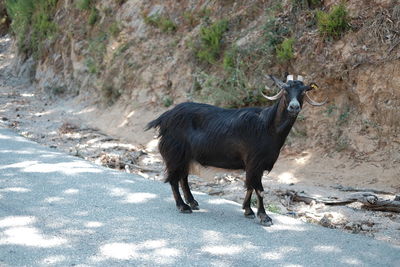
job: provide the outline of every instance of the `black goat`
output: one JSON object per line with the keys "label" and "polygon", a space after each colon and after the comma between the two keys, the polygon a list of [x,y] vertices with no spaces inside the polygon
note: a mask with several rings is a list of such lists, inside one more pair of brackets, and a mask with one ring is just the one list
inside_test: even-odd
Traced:
{"label": "black goat", "polygon": [[[200,209],[191,192],[188,183],[188,175],[191,162],[196,161],[202,165],[230,169],[244,169],[246,173],[246,182],[247,192],[243,203],[244,215],[251,218],[256,217],[250,206],[251,195],[255,189],[258,201],[258,208],[257,215],[261,223],[268,226],[272,224],[272,220],[265,212],[263,201],[264,191],[261,180],[264,170],[271,171],[278,157],[282,146],[294,123],[303,103],[303,98],[313,105],[321,105],[325,103],[316,103],[307,96],[306,92],[316,87],[315,83],[308,86],[304,85],[300,75],[296,81],[291,74],[286,84],[272,76],[269,76],[281,90],[278,94],[272,97],[266,97],[271,100],[280,100],[272,106],[265,108],[257,108],[225,109],[210,105],[190,102],[180,104],[149,123],[146,129],[159,128],[159,149],[166,165],[166,182],[170,182],[177,207],[182,213],[190,213],[194,210]],[[186,203],[182,199],[179,190],[179,182],[183,191]]]}

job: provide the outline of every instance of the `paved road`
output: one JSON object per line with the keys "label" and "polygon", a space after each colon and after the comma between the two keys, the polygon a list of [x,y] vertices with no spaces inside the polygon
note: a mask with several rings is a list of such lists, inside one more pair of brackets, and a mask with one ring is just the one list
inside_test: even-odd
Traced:
{"label": "paved road", "polygon": [[196,195],[202,209],[192,214],[179,214],[175,209],[170,189],[168,185],[100,167],[80,159],[47,149],[0,127],[0,266],[210,266],[374,266],[400,266],[400,248],[364,237],[306,224],[285,216],[273,215],[275,226],[265,228],[242,216],[240,205],[230,201],[198,193]]}

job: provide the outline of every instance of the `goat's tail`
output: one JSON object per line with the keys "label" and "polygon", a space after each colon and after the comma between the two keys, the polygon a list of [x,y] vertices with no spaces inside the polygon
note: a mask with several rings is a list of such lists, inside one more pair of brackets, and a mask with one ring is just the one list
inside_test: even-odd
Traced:
{"label": "goat's tail", "polygon": [[148,123],[145,128],[145,131],[149,130],[152,128],[158,128],[160,131],[165,128],[166,124],[170,121],[171,114],[171,110],[169,110],[160,115],[158,118]]}
{"label": "goat's tail", "polygon": [[146,131],[150,130],[152,128],[156,128],[160,127],[161,123],[161,117],[158,117],[158,118],[150,122],[146,125],[145,130]]}

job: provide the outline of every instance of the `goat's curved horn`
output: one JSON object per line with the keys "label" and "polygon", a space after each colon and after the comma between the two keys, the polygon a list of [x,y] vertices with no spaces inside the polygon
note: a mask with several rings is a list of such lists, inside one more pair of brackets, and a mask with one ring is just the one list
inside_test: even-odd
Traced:
{"label": "goat's curved horn", "polygon": [[276,85],[281,89],[285,89],[284,88],[286,85],[287,84],[283,82],[275,77],[271,75],[267,75],[269,76],[265,76],[273,80]]}
{"label": "goat's curved horn", "polygon": [[272,96],[268,96],[266,95],[262,92],[261,91],[262,96],[269,100],[274,101],[272,100],[276,100],[280,98],[284,92],[283,88],[282,90],[281,88],[280,90],[276,95]]}
{"label": "goat's curved horn", "polygon": [[322,102],[317,102],[312,99],[311,98],[308,94],[308,92],[305,92],[305,100],[310,104],[314,106],[321,106],[325,104],[327,102],[328,98],[327,96],[326,99]]}

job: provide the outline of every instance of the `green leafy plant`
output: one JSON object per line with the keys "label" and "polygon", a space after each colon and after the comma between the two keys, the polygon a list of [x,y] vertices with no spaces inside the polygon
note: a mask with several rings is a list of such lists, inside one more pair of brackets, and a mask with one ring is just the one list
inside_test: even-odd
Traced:
{"label": "green leafy plant", "polygon": [[228,29],[228,21],[224,19],[225,20],[220,20],[216,22],[209,26],[203,26],[200,30],[200,41],[196,48],[195,45],[195,52],[196,56],[200,61],[211,64],[216,62],[220,55],[222,48],[222,39],[223,35]]}
{"label": "green leafy plant", "polygon": [[99,12],[96,8],[92,8],[90,12],[88,20],[88,24],[92,26],[96,23],[99,18]]}
{"label": "green leafy plant", "polygon": [[92,4],[93,0],[79,0],[76,5],[77,5],[77,8],[81,10],[89,10]]}
{"label": "green leafy plant", "polygon": [[233,47],[231,48],[225,52],[223,60],[223,65],[224,69],[228,71],[235,67],[237,64],[238,53],[238,49],[235,47]]}
{"label": "green leafy plant", "polygon": [[109,30],[110,34],[115,38],[118,36],[121,30],[118,22],[114,22],[110,25]]}
{"label": "green leafy plant", "polygon": [[350,110],[348,107],[344,112],[339,115],[338,122],[337,122],[339,126],[346,124],[348,122],[350,114]]}
{"label": "green leafy plant", "polygon": [[164,106],[166,107],[170,107],[174,102],[173,98],[169,96],[165,96],[162,100]]}
{"label": "green leafy plant", "polygon": [[265,43],[265,50],[270,53],[274,51],[278,45],[282,43],[285,37],[289,35],[290,29],[285,25],[279,22],[279,21],[275,15],[275,13],[282,8],[278,5],[266,9],[265,14],[266,12],[266,19],[263,28]]}
{"label": "green leafy plant", "polygon": [[330,12],[317,11],[316,15],[317,23],[318,28],[320,33],[324,36],[333,37],[331,38],[336,38],[340,37],[343,33],[349,29],[349,25],[348,21],[349,21],[347,10],[345,5],[342,3],[337,5],[332,8]]}
{"label": "green leafy plant", "polygon": [[52,38],[57,31],[57,27],[53,20],[53,17],[55,13],[55,8],[57,4],[57,0],[7,0],[6,3],[7,12],[12,20],[11,28],[15,35],[19,52],[28,55],[32,55],[37,58],[41,55],[45,41]]}
{"label": "green leafy plant", "polygon": [[273,213],[277,213],[278,214],[280,213],[280,209],[277,205],[273,204],[268,204],[266,208],[267,208],[267,210]]}
{"label": "green leafy plant", "polygon": [[157,14],[153,14],[155,15],[146,16],[145,14],[144,18],[144,22],[149,25],[159,28],[162,32],[167,32],[172,33],[170,32],[175,32],[177,28],[177,26],[170,18]]}
{"label": "green leafy plant", "polygon": [[284,62],[288,61],[294,58],[294,48],[293,50],[294,39],[292,38],[286,38],[283,42],[276,47],[276,55],[279,61]]}

